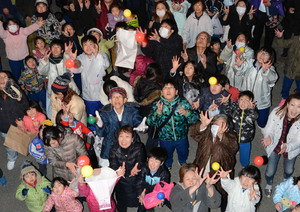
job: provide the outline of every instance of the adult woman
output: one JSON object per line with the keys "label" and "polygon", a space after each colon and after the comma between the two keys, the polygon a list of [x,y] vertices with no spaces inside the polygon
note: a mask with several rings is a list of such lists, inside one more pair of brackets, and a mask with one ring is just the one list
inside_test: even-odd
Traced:
{"label": "adult woman", "polygon": [[[6,71],[0,71],[0,135],[4,141],[10,125],[16,126],[16,119],[22,119],[28,106],[28,102],[25,95],[23,94],[21,90],[18,86],[14,81],[12,76],[10,72]],[[15,162],[17,158],[17,152],[7,147],[6,147],[8,163],[7,164],[7,169],[11,171],[14,167]]]}
{"label": "adult woman", "polygon": [[43,141],[44,145],[45,153],[50,163],[53,167],[53,177],[62,177],[70,182],[77,174],[76,167],[78,157],[82,155],[87,155],[86,148],[82,139],[78,135],[74,134],[70,128],[65,128],[61,126],[51,127],[46,127],[43,131]]}
{"label": "adult woman", "polygon": [[79,97],[73,89],[69,88],[69,84],[71,79],[71,75],[70,73],[66,73],[62,75],[57,77],[54,81],[51,87],[53,93],[51,97],[52,116],[51,119],[52,122],[55,123],[56,117],[57,112],[62,109],[62,105],[70,108],[70,112],[73,114],[75,119],[81,122],[86,125],[87,125],[87,119],[86,108],[84,102],[81,97]]}
{"label": "adult woman", "polygon": [[273,180],[276,170],[279,159],[283,154],[284,168],[284,179],[287,179],[293,174],[295,161],[297,157],[300,153],[300,133],[299,129],[300,125],[300,92],[289,96],[283,106],[277,107],[272,111],[270,115],[266,126],[264,130],[264,137],[262,140],[262,144],[264,147],[268,156],[268,162],[265,174],[267,185],[265,188],[265,192],[267,197],[271,197]]}
{"label": "adult woman", "polygon": [[208,212],[210,208],[216,208],[220,206],[221,200],[221,196],[215,188],[214,185],[220,178],[215,179],[217,173],[211,177],[207,174],[202,177],[203,170],[202,168],[199,175],[197,165],[188,163],[183,165],[182,165],[179,171],[179,175],[180,179],[179,183],[175,185],[172,189],[170,196],[170,200],[172,207],[172,211],[177,212],[181,211],[192,212],[196,211],[199,212]]}

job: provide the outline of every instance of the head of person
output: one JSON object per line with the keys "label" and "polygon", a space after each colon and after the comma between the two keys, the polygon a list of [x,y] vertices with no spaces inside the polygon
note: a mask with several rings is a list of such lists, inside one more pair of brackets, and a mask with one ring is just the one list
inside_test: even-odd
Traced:
{"label": "head of person", "polygon": [[89,56],[92,55],[93,52],[95,48],[98,48],[97,41],[97,39],[92,35],[86,35],[88,36],[84,36],[81,41],[82,47],[85,54]]}
{"label": "head of person", "polygon": [[145,70],[145,78],[156,83],[160,82],[162,78],[162,71],[160,65],[157,63],[154,62],[149,64],[148,65]]}
{"label": "head of person", "polygon": [[52,126],[46,127],[43,131],[43,141],[44,145],[54,148],[55,148],[59,146],[61,141],[63,140],[65,131],[63,127],[58,125],[59,126]]}
{"label": "head of person", "polygon": [[221,75],[221,74],[214,77],[217,79],[217,83],[215,84],[211,84],[210,87],[210,92],[214,95],[216,95],[223,91],[225,88],[225,86],[227,82],[225,77],[223,76],[225,75]]}
{"label": "head of person", "polygon": [[53,126],[53,124],[50,120],[46,120],[42,122],[39,128],[39,138],[42,139],[43,139],[43,131],[46,127]]}
{"label": "head of person", "polygon": [[9,18],[5,24],[3,24],[3,28],[7,30],[11,33],[16,33],[18,32],[20,27],[20,23],[18,19],[14,18]]}
{"label": "head of person", "polygon": [[176,23],[175,20],[171,19],[166,19],[162,21],[159,31],[159,35],[163,38],[168,39],[173,33],[177,34],[178,32],[178,28]]}
{"label": "head of person", "polygon": [[200,32],[196,38],[196,44],[197,48],[201,48],[205,49],[210,46],[211,38],[211,37],[207,32],[203,31],[204,32]]}
{"label": "head of person", "polygon": [[29,55],[25,57],[24,62],[26,66],[30,69],[35,69],[37,65],[37,61],[35,57]]}
{"label": "head of person", "polygon": [[43,13],[47,12],[48,8],[48,1],[46,0],[36,0],[35,6],[36,8],[37,13]]}
{"label": "head of person", "polygon": [[298,185],[298,186],[300,190],[300,176],[296,177],[293,177],[293,185]]}
{"label": "head of person", "polygon": [[217,54],[218,55],[220,53],[221,43],[220,39],[216,37],[211,37],[211,41],[210,44],[211,50]]}
{"label": "head of person", "polygon": [[267,63],[271,62],[271,64],[274,64],[276,57],[275,52],[273,48],[264,46],[265,47],[262,47],[257,51],[256,56],[256,60],[258,64],[259,68],[263,63]]}
{"label": "head of person", "polygon": [[300,118],[300,93],[295,93],[297,94],[293,94],[288,97],[285,102],[278,110],[276,113],[278,115],[282,118],[285,116],[283,115],[287,115],[287,118],[290,120],[298,121]]}
{"label": "head of person", "polygon": [[239,16],[244,16],[242,15],[248,14],[249,10],[250,10],[250,6],[248,1],[246,0],[238,0],[236,4],[236,12],[237,12]]}
{"label": "head of person", "polygon": [[36,101],[30,100],[29,103],[29,105],[25,112],[26,112],[26,113],[29,117],[33,119],[36,116],[37,112],[42,112],[42,111],[39,105]]}
{"label": "head of person", "polygon": [[21,166],[21,178],[23,182],[28,184],[35,185],[35,181],[37,183],[40,183],[42,179],[41,180],[41,176],[39,172],[30,162],[26,161],[25,160]]}
{"label": "head of person", "polygon": [[73,95],[77,95],[75,91],[69,87],[69,83],[71,82],[71,73],[67,72],[57,77],[56,78],[52,84],[51,88],[56,99],[58,99],[67,104],[70,102],[73,96]]}
{"label": "head of person", "polygon": [[159,168],[159,167],[163,165],[166,160],[168,156],[168,154],[166,150],[164,148],[160,147],[155,147],[151,149],[150,149],[148,153],[148,167],[152,173],[156,172]]}
{"label": "head of person", "polygon": [[55,12],[54,15],[59,22],[65,21],[64,20],[64,14],[61,12]]}
{"label": "head of person", "polygon": [[64,178],[60,177],[57,177],[53,179],[52,182],[51,187],[52,185],[52,190],[54,194],[59,195],[63,194],[64,191],[67,186],[69,186],[69,184]]}
{"label": "head of person", "polygon": [[155,9],[154,7],[152,18],[153,21],[160,22],[160,20],[168,19],[169,18],[173,16],[171,11],[170,10],[170,9],[167,2],[162,0],[161,0],[157,2],[156,1]]}
{"label": "head of person", "polygon": [[91,35],[95,37],[97,41],[98,44],[103,38],[103,34],[101,30],[97,28],[92,28],[87,31],[87,35]]}
{"label": "head of person", "polygon": [[109,93],[109,101],[116,110],[119,110],[123,108],[125,103],[126,103],[128,99],[127,98],[127,93],[125,89],[120,87],[114,87],[116,88],[112,88]]}
{"label": "head of person", "polygon": [[120,13],[121,9],[121,6],[117,3],[113,3],[110,5],[109,12],[110,13],[115,17],[118,17]]}
{"label": "head of person", "polygon": [[178,86],[176,82],[174,80],[170,79],[171,80],[165,80],[162,85],[162,89],[161,93],[162,97],[168,101],[173,101],[178,93]]}
{"label": "head of person", "polygon": [[192,6],[195,12],[198,17],[202,15],[202,13],[206,10],[206,6],[203,0],[196,0],[194,1]]}
{"label": "head of person", "polygon": [[180,181],[179,181],[183,186],[185,189],[195,185],[197,181],[196,176],[196,170],[198,170],[198,166],[194,164],[188,163],[182,165],[179,171],[179,175]]}
{"label": "head of person", "polygon": [[125,125],[123,126],[119,129],[118,136],[118,142],[120,146],[124,149],[127,149],[131,145],[134,140],[134,133],[133,128],[129,125]]}
{"label": "head of person", "polygon": [[238,104],[240,109],[244,110],[248,109],[248,108],[250,104],[254,99],[254,95],[251,91],[248,90],[240,92],[238,99]]}
{"label": "head of person", "polygon": [[184,64],[184,75],[183,75],[185,80],[189,81],[189,82],[193,80],[193,78],[198,78],[200,77],[196,68],[196,63],[193,61],[190,60],[188,61]]}
{"label": "head of person", "polygon": [[58,111],[56,115],[55,120],[56,125],[62,125],[62,121],[63,119],[64,113],[63,109],[62,109]]}
{"label": "head of person", "polygon": [[11,72],[10,71],[6,71],[2,70],[0,72],[0,91],[4,91],[2,90],[4,89],[6,85],[8,80],[13,80],[13,77]]}
{"label": "head of person", "polygon": [[37,36],[34,40],[34,44],[36,48],[36,49],[43,50],[46,46],[46,42],[44,38],[38,36],[38,38]]}
{"label": "head of person", "polygon": [[243,189],[249,189],[256,184],[258,184],[259,183],[261,179],[261,175],[259,169],[256,167],[252,165],[249,165],[243,168],[239,174],[240,183]]}
{"label": "head of person", "polygon": [[245,47],[248,43],[248,36],[244,33],[239,33],[236,38],[235,41],[235,45],[237,49],[242,48],[240,47]]}
{"label": "head of person", "polygon": [[73,37],[75,33],[75,29],[72,23],[65,23],[62,27],[62,31],[66,33],[67,35],[67,37]]}
{"label": "head of person", "polygon": [[109,96],[109,92],[110,92],[112,88],[118,87],[117,83],[113,80],[108,79],[108,80],[105,81],[103,85],[103,87],[104,93],[108,96]]}
{"label": "head of person", "polygon": [[116,23],[115,27],[116,33],[119,29],[123,29],[127,28],[128,24],[127,26],[126,22],[121,21],[117,23]]}
{"label": "head of person", "polygon": [[50,49],[51,53],[55,59],[56,58],[62,56],[62,55],[64,51],[64,45],[63,41],[58,39],[54,39],[51,43],[50,45]]}
{"label": "head of person", "polygon": [[221,129],[227,127],[227,130],[232,127],[231,126],[230,121],[227,115],[225,114],[219,114],[215,115],[211,122],[211,126],[212,125],[218,126],[215,128],[218,129],[216,133],[216,134],[220,132]]}

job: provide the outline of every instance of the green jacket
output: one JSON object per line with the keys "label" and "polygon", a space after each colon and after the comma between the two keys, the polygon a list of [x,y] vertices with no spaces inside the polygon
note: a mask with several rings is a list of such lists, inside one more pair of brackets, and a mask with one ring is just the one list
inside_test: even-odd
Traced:
{"label": "green jacket", "polygon": [[110,65],[108,69],[107,70],[108,74],[112,71],[112,67],[111,58],[110,49],[114,47],[115,43],[115,41],[113,40],[101,39],[101,40],[98,45],[99,49],[99,51],[103,52],[107,54],[110,62]]}

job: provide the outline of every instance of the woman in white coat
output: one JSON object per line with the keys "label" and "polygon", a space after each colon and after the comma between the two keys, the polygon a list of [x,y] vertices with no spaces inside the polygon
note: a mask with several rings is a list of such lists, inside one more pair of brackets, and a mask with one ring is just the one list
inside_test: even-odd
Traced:
{"label": "woman in white coat", "polygon": [[288,179],[292,175],[294,171],[294,166],[296,158],[300,153],[300,92],[289,96],[286,101],[284,105],[280,107],[276,107],[271,113],[264,131],[264,137],[262,140],[262,144],[266,151],[268,158],[268,163],[265,174],[267,185],[265,189],[265,193],[267,197],[271,197],[273,180],[277,167],[279,159],[283,154],[284,172],[284,179]]}

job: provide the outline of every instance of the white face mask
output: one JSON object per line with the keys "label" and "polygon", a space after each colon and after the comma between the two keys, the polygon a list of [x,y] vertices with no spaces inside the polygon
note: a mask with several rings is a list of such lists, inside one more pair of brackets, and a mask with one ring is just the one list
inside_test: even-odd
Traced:
{"label": "white face mask", "polygon": [[16,25],[10,25],[9,27],[8,25],[8,30],[13,33],[14,33],[18,30],[18,26]]}
{"label": "white face mask", "polygon": [[242,7],[238,7],[240,6],[236,7],[236,10],[239,15],[244,15],[246,11],[246,8]]}
{"label": "white face mask", "polygon": [[163,38],[164,38],[168,37],[169,31],[170,30],[164,27],[160,27],[159,32],[160,36]]}
{"label": "white face mask", "polygon": [[244,43],[240,42],[236,41],[238,42],[235,42],[235,47],[236,45],[237,49],[241,49],[239,48],[244,47],[247,45]]}
{"label": "white face mask", "polygon": [[157,10],[156,13],[159,17],[164,17],[166,13],[166,11],[164,10]]}
{"label": "white face mask", "polygon": [[212,125],[211,128],[211,132],[214,138],[215,136],[216,138],[219,128],[219,126],[217,125]]}

